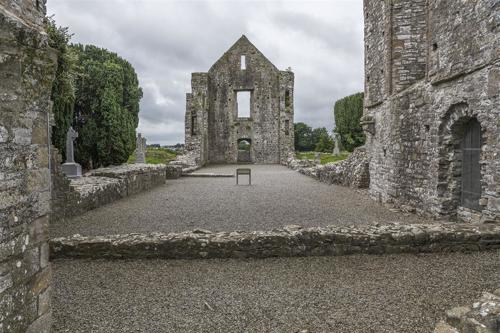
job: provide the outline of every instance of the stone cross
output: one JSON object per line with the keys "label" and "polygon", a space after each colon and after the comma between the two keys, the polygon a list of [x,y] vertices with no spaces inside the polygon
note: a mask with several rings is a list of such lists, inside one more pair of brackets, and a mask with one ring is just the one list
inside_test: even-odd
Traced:
{"label": "stone cross", "polygon": [[78,137],[78,133],[70,126],[67,133],[66,138],[66,163],[75,163],[74,156],[74,140]]}
{"label": "stone cross", "polygon": [[136,141],[136,159],[135,163],[146,163],[145,157],[146,153],[146,138],[143,138],[141,133],[138,133],[138,135]]}
{"label": "stone cross", "polygon": [[69,178],[78,178],[82,176],[82,172],[81,167],[78,163],[75,163],[74,156],[74,140],[78,137],[78,133],[70,126],[67,133],[66,138],[66,163],[62,164],[62,172]]}

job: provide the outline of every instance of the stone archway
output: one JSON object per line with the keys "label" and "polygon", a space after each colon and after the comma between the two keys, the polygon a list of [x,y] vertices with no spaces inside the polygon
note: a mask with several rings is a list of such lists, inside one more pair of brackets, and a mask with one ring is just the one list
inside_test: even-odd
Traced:
{"label": "stone archway", "polygon": [[437,192],[440,205],[440,213],[444,216],[456,217],[458,209],[462,207],[476,211],[481,211],[480,200],[482,189],[482,173],[480,164],[482,143],[485,142],[485,133],[481,126],[480,121],[466,103],[452,105],[442,120],[439,130],[439,155]]}
{"label": "stone archway", "polygon": [[238,150],[237,161],[239,163],[251,163],[252,161],[252,140],[247,138],[242,138],[237,141]]}

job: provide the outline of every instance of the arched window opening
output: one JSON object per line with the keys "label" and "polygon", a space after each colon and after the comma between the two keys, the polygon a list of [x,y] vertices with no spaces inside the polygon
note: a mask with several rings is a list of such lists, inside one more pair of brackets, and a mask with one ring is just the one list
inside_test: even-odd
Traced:
{"label": "arched window opening", "polygon": [[245,55],[241,55],[240,60],[240,69],[242,70],[246,70],[246,57]]}
{"label": "arched window opening", "polygon": [[251,108],[251,92],[249,91],[237,91],[237,106],[236,104],[237,112],[237,117],[240,118],[249,118],[251,115],[250,106]]}
{"label": "arched window opening", "polygon": [[291,104],[290,92],[291,91],[287,90],[285,92],[285,108],[289,108]]}
{"label": "arched window opening", "polygon": [[480,164],[481,142],[481,127],[479,122],[474,117],[464,125],[464,130],[461,145],[462,160],[461,181],[461,206],[475,210],[481,210],[479,203],[481,195],[481,175]]}
{"label": "arched window opening", "polygon": [[191,136],[193,136],[197,135],[197,115],[195,114],[194,113],[191,117]]}

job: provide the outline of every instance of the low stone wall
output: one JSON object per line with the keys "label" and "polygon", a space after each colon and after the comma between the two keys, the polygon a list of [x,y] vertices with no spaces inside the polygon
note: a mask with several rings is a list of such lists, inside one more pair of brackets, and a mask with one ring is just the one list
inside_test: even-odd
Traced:
{"label": "low stone wall", "polygon": [[500,288],[493,293],[484,292],[480,299],[471,306],[466,306],[454,308],[446,312],[446,320],[439,322],[434,331],[434,333],[467,333],[471,332],[490,333],[496,333],[500,332]]}
{"label": "low stone wall", "polygon": [[166,166],[163,164],[126,164],[122,165],[96,169],[89,172],[85,176],[89,176],[113,178],[119,179],[125,182],[127,194],[129,196],[152,188],[158,185],[165,184],[166,174]]}
{"label": "low stone wall", "polygon": [[164,234],[162,233],[117,235],[88,237],[77,235],[67,238],[56,238],[51,240],[51,258],[69,257],[74,258],[154,258],[177,259],[216,258],[252,258],[310,256],[330,256],[356,254],[410,253],[431,252],[474,251],[496,249],[500,248],[500,226],[490,225],[459,225],[451,224],[430,224],[414,225],[392,224],[379,226],[345,227],[334,226],[322,228],[302,228],[298,226],[288,226],[282,230],[247,232],[225,232],[213,233],[209,231],[197,230],[190,232]]}
{"label": "low stone wall", "polygon": [[177,179],[181,177],[182,175],[182,166],[178,165],[167,165],[166,168],[166,179]]}
{"label": "low stone wall", "polygon": [[370,182],[368,156],[364,147],[360,147],[355,149],[353,153],[345,160],[338,162],[321,165],[315,163],[309,160],[297,160],[293,158],[289,159],[288,164],[289,167],[305,175],[315,178],[324,183],[341,185],[356,188],[368,188]]}
{"label": "low stone wall", "polygon": [[[51,219],[54,220],[76,216],[123,198],[152,188],[159,185],[165,184],[166,178],[166,165],[138,164],[128,164],[125,165],[102,168],[94,170],[77,179],[68,179],[56,168],[53,178],[52,205],[52,212]],[[56,157],[55,162],[59,161]]]}

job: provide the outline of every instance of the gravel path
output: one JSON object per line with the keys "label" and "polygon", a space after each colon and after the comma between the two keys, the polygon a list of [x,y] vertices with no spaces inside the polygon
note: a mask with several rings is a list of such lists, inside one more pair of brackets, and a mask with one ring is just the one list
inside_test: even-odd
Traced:
{"label": "gravel path", "polygon": [[[251,165],[253,186],[235,186],[235,178],[184,178],[168,181],[167,185],[116,202],[89,212],[70,221],[51,224],[51,237],[72,235],[78,233],[84,235],[98,235],[153,231],[170,232],[178,232],[200,228],[213,231],[254,230],[268,230],[292,224],[307,226],[346,225],[376,222],[381,223],[399,221],[410,223],[422,222],[417,216],[410,214],[394,213],[376,203],[365,195],[348,188],[324,184],[280,165]],[[233,173],[236,165],[227,165],[204,168],[197,172]]]}
{"label": "gravel path", "polygon": [[484,291],[492,291],[500,286],[500,251],[466,254],[360,256],[268,259],[263,260],[117,261],[58,260],[53,263],[55,277],[53,298],[54,332],[149,332],[211,332],[299,332],[306,330],[311,333],[325,332],[352,333],[429,333],[448,308],[470,304]]}

